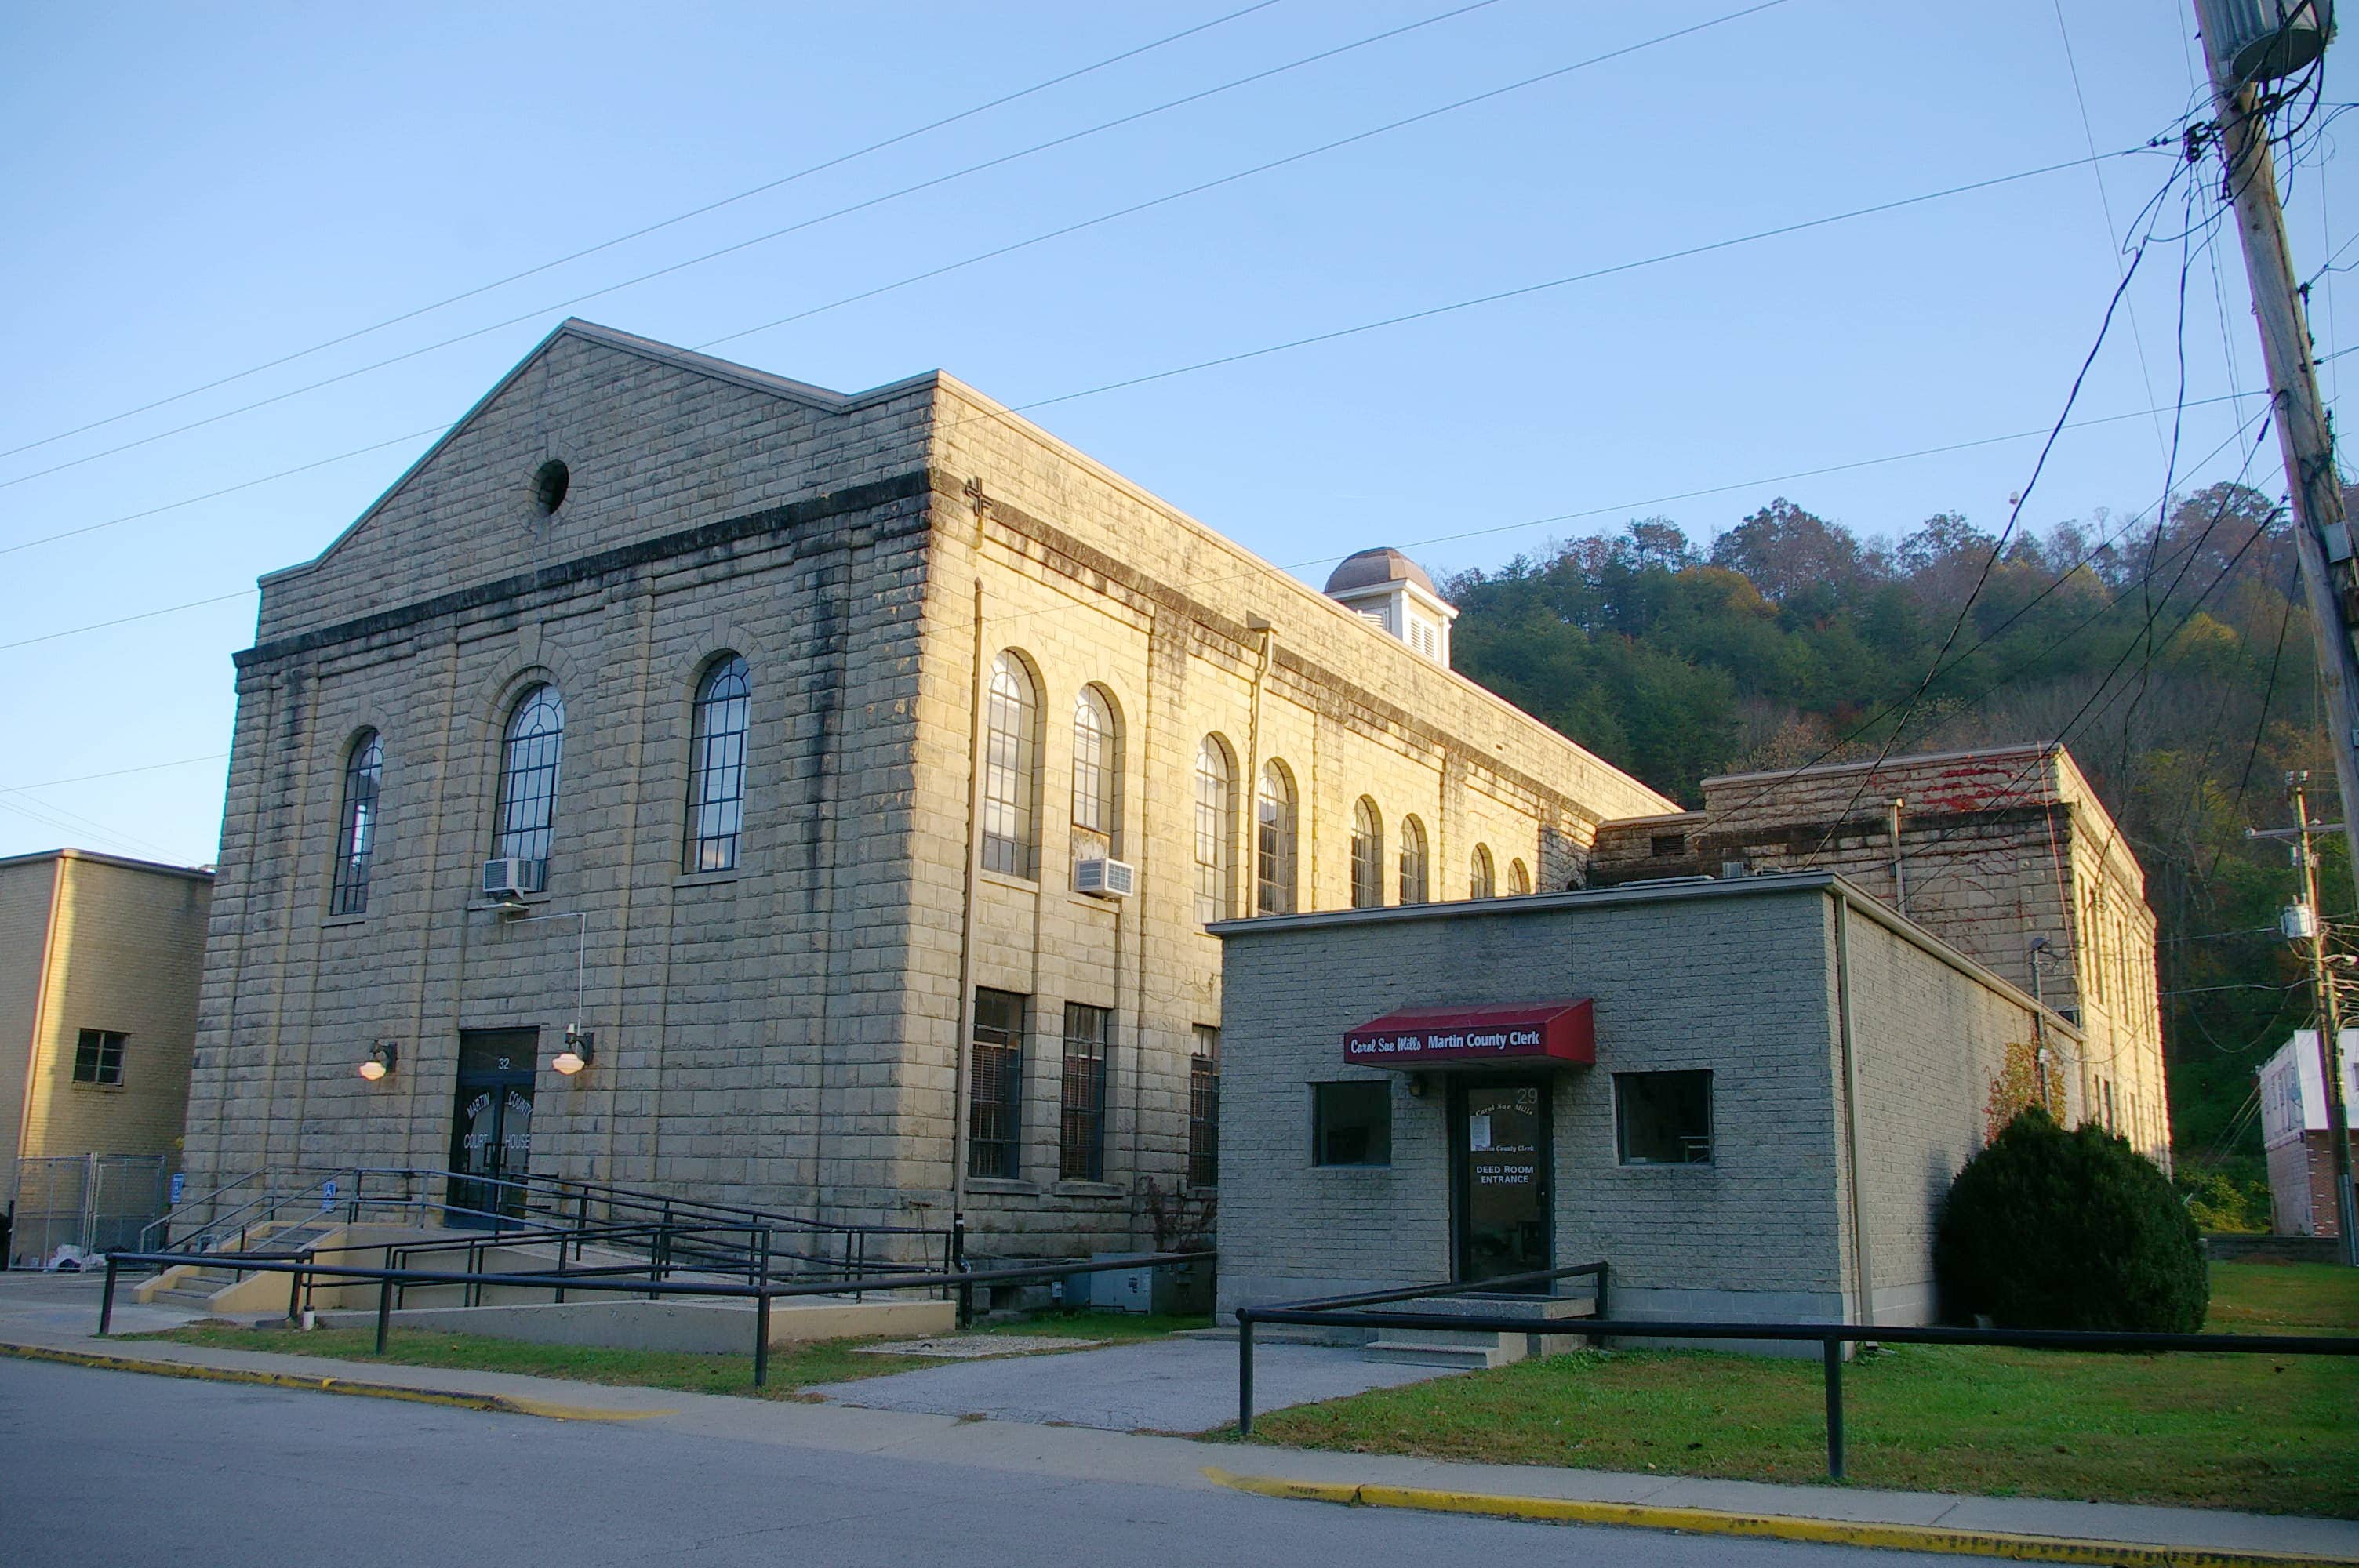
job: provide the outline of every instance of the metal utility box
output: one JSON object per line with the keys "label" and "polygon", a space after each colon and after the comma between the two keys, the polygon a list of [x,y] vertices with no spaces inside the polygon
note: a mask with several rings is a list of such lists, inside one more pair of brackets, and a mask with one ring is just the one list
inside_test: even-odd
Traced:
{"label": "metal utility box", "polygon": [[[1211,1270],[1203,1263],[1181,1263],[1105,1270],[1071,1277],[1065,1294],[1068,1303],[1100,1310],[1139,1314],[1193,1314],[1211,1311]],[[1092,1254],[1093,1263],[1107,1263],[1152,1254],[1105,1252]]]}

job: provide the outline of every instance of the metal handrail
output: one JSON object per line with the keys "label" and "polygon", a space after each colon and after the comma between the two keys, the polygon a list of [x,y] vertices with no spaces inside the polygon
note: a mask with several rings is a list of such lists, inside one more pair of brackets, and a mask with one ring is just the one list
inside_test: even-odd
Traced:
{"label": "metal handrail", "polygon": [[260,1272],[284,1272],[289,1274],[288,1320],[298,1321],[310,1289],[323,1279],[377,1282],[376,1349],[384,1354],[396,1288],[428,1284],[489,1285],[571,1289],[625,1293],[751,1300],[756,1305],[756,1331],[752,1356],[755,1386],[766,1384],[773,1302],[780,1298],[937,1289],[964,1295],[978,1284],[1038,1282],[1085,1273],[1212,1261],[1217,1253],[1207,1250],[1135,1255],[1104,1261],[1056,1263],[972,1271],[962,1269],[923,1275],[889,1275],[853,1281],[792,1283],[624,1280],[582,1273],[529,1273],[402,1270],[321,1264],[308,1257],[262,1253],[198,1254],[119,1250],[108,1252],[97,1335],[110,1335],[120,1268],[126,1263],[167,1268],[188,1262],[228,1262]]}
{"label": "metal handrail", "polygon": [[[2359,1356],[2359,1336],[2273,1336],[1971,1328],[1835,1324],[1583,1320],[1565,1331],[1590,1338],[1762,1340],[1818,1343],[1822,1346],[1828,1476],[1843,1480],[1846,1465],[1842,1383],[1843,1347],[1857,1343],[1951,1345],[2075,1350]],[[1501,1314],[1379,1312],[1310,1301],[1235,1308],[1239,1333],[1239,1436],[1251,1436],[1254,1410],[1254,1330],[1256,1324],[1363,1329],[1402,1329],[1533,1334],[1535,1319]],[[1429,1289],[1393,1297],[1457,1292]]]}

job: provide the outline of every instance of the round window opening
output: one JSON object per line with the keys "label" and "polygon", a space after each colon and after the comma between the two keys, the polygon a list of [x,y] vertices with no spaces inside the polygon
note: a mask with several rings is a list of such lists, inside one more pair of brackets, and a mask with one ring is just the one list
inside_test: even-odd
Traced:
{"label": "round window opening", "polygon": [[543,514],[553,514],[566,499],[570,484],[570,471],[566,464],[560,460],[552,460],[541,464],[533,476],[532,488],[535,501]]}

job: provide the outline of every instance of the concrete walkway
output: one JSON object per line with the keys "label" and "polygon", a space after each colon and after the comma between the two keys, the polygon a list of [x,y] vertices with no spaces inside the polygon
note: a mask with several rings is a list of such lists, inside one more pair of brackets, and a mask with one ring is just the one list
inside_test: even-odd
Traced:
{"label": "concrete walkway", "polygon": [[[1032,1357],[963,1362],[810,1389],[835,1403],[870,1409],[966,1416],[1016,1422],[1071,1425],[1123,1432],[1195,1433],[1226,1426],[1237,1418],[1235,1341],[1167,1336],[1158,1340],[1058,1355],[1050,1365]],[[1355,1348],[1304,1344],[1257,1344],[1255,1368],[1257,1405],[1264,1411],[1318,1401],[1443,1376],[1440,1368],[1370,1362]]]}
{"label": "concrete walkway", "polygon": [[[461,1398],[492,1398],[561,1419],[621,1422],[725,1440],[842,1454],[878,1453],[1069,1480],[1138,1483],[1200,1491],[1247,1482],[1383,1505],[1389,1492],[1432,1499],[1500,1499],[1596,1505],[1590,1517],[1666,1528],[1765,1534],[1758,1525],[1809,1524],[1821,1541],[1836,1526],[1914,1530],[1906,1540],[1863,1530],[1858,1541],[1906,1550],[1996,1554],[1997,1548],[1973,1532],[2223,1553],[2224,1563],[2359,1562],[2359,1522],[2053,1499],[1982,1498],[1451,1462],[1234,1444],[946,1413],[616,1388],[537,1378],[94,1338],[96,1281],[18,1283],[22,1276],[0,1274],[0,1345],[57,1355],[136,1358],[183,1375],[299,1379],[312,1388],[329,1379]],[[1115,1352],[1089,1352],[986,1365],[1030,1370],[1049,1387],[1076,1376],[1074,1362]],[[2168,1558],[2148,1549],[2049,1560],[2162,1563]],[[1224,1360],[1212,1394],[1224,1402],[1233,1388],[1234,1364]],[[1488,1511],[1440,1500],[1408,1505]],[[1194,1341],[1218,1357],[1219,1342]],[[1533,1507],[1517,1517],[1551,1517]]]}

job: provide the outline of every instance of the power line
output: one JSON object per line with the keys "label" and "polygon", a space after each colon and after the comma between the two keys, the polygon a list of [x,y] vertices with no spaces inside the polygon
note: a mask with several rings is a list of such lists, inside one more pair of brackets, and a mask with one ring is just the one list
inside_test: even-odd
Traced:
{"label": "power line", "polygon": [[203,755],[39,782],[32,784],[0,786],[0,793],[24,793],[69,784],[225,760],[229,753],[209,753]]}
{"label": "power line", "polygon": [[1662,34],[1243,169],[999,246],[871,288],[694,344],[699,351],[808,319],[1037,245],[1251,178],[1667,43],[1771,9],[1787,0],[1767,0],[1762,4]]}
{"label": "power line", "polygon": [[697,218],[848,163],[1267,9],[1279,0],[1258,0],[1244,7],[877,141],[515,273],[408,309],[304,348],[121,412],[1,451],[0,458],[13,456],[158,408],[288,363]]}
{"label": "power line", "polygon": [[[1207,88],[953,170],[564,299],[214,414],[0,481],[2,490],[152,444],[523,323],[797,232],[954,181],[1411,32],[1497,4],[1500,0],[1474,0],[1466,5]],[[1788,0],[1766,0],[1761,9]]]}
{"label": "power line", "polygon": [[[1736,481],[1573,511],[1521,519],[1510,523],[1487,525],[1411,541],[1404,547],[1420,547],[1558,524],[1747,489],[1789,482],[1798,480],[1855,470],[1882,464],[1911,460],[2017,440],[2035,438],[2047,433],[2045,429],[2029,429],[1998,436],[1986,437],[1777,474],[1755,477]],[[219,603],[253,594],[258,590],[249,588],[167,606],[99,622],[66,628],[0,644],[2,652]],[[2071,422],[2067,428],[2081,429],[2147,417],[2154,409],[2142,409]],[[2228,393],[2210,398],[2190,401],[2190,408],[2266,396],[2266,393]],[[1330,562],[1342,557],[1332,556],[1310,558],[1279,568],[1283,570],[1298,570]],[[2062,583],[2060,579],[2002,625],[2002,631]],[[2134,519],[2113,537],[2123,537],[2136,524]],[[245,482],[241,488],[263,482],[280,474]],[[1968,656],[1984,643],[1979,642],[1960,656]],[[1888,708],[1870,717],[1864,723],[1871,724]],[[1832,754],[1829,751],[1806,767]],[[2097,553],[2093,551],[2076,567]],[[1854,730],[1853,738],[1864,730]]]}

